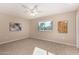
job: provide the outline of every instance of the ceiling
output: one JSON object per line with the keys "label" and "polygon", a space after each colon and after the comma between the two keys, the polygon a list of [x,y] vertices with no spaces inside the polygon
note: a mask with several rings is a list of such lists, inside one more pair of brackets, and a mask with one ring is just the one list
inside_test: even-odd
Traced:
{"label": "ceiling", "polygon": [[24,11],[26,10],[22,7],[21,3],[4,3],[0,3],[0,13],[6,14],[9,15],[16,17],[27,19],[31,19],[39,17],[51,15],[56,14],[68,12],[77,10],[79,6],[79,4],[75,3],[77,4],[72,3],[68,4],[70,3],[22,3],[24,5],[30,8],[30,9],[34,7],[34,5],[38,5],[38,11],[39,11],[37,15],[35,16],[31,16],[30,14],[26,14],[28,13]]}

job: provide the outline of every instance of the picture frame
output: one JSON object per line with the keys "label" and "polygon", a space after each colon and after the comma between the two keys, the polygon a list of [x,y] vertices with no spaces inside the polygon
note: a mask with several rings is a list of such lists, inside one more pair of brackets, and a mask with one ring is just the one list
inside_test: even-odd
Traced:
{"label": "picture frame", "polygon": [[9,25],[9,31],[21,31],[22,30],[21,23],[14,22],[10,22]]}
{"label": "picture frame", "polygon": [[38,24],[38,30],[41,31],[51,31],[53,28],[53,22],[51,21],[40,21]]}
{"label": "picture frame", "polygon": [[65,21],[58,21],[58,32],[61,33],[67,33],[68,31],[68,21],[64,20]]}

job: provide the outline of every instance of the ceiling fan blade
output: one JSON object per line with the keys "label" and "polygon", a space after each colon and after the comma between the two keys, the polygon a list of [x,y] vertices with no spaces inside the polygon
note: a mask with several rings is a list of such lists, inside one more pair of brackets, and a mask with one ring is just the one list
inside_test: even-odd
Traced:
{"label": "ceiling fan blade", "polygon": [[26,5],[25,5],[21,3],[20,4],[23,9],[24,9],[24,13],[29,14],[37,14],[42,12],[38,10],[38,5],[33,5],[33,7],[31,8]]}
{"label": "ceiling fan blade", "polygon": [[31,9],[26,6],[27,5],[21,4],[20,4],[25,10],[30,11]]}
{"label": "ceiling fan blade", "polygon": [[34,8],[38,8],[38,5],[35,5]]}
{"label": "ceiling fan blade", "polygon": [[33,5],[35,6],[31,9],[33,10],[37,10],[38,9],[38,5]]}

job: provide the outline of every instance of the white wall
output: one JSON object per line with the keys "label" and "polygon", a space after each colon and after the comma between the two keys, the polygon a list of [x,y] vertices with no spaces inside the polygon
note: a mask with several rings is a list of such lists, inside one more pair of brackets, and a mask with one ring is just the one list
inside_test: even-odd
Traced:
{"label": "white wall", "polygon": [[[28,20],[24,19],[15,18],[7,15],[2,15],[1,13],[0,18],[0,44],[11,41],[19,40],[25,38],[29,38],[27,37],[33,38],[45,40],[54,42],[61,43],[69,45],[76,46],[76,11],[72,12],[62,14],[54,15],[53,15],[45,17],[41,17],[36,19],[30,20],[30,23]],[[46,21],[44,20],[49,20],[53,21],[53,30],[49,32],[40,32],[39,33],[38,28],[37,25],[38,27],[38,22],[41,21]],[[57,29],[57,25],[58,27],[57,22],[62,20],[67,20],[68,22],[68,33],[59,33]],[[21,32],[10,32],[9,29],[9,23],[11,22],[18,22],[22,23],[23,29]]]}
{"label": "white wall", "polygon": [[77,44],[76,45],[78,49],[79,47],[79,9],[76,16],[76,42]]}
{"label": "white wall", "polygon": [[[25,38],[28,38],[29,36],[29,23],[26,19],[22,19],[16,18],[6,15],[4,15],[0,14],[0,44],[8,42],[17,40]],[[9,31],[9,23],[12,22],[18,22],[22,24],[22,26],[23,30],[18,32],[13,32]]]}
{"label": "white wall", "polygon": [[[30,37],[33,38],[45,40],[54,42],[61,43],[69,45],[76,46],[76,11],[72,12],[62,14],[54,15],[53,15],[45,17],[41,17],[34,20],[34,19],[30,21]],[[38,29],[38,22],[42,21],[46,21],[44,20],[49,20],[53,21],[53,30],[49,32],[39,32]],[[57,21],[58,23],[58,21],[62,21],[63,20],[67,20],[68,22],[68,33],[59,33],[57,29],[58,29]]]}

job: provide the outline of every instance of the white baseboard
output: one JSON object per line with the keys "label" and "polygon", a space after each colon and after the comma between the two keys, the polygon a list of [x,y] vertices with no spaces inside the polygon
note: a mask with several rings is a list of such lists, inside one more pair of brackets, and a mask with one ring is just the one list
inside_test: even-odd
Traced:
{"label": "white baseboard", "polygon": [[73,46],[77,47],[73,44],[61,42],[58,42],[49,40],[37,38],[28,37],[24,36],[25,37],[18,38],[16,39],[3,42],[0,43],[0,45],[11,42],[24,39],[26,38],[27,39],[36,39],[43,40],[47,41],[54,42],[67,45]]}
{"label": "white baseboard", "polygon": [[19,38],[11,40],[10,40],[3,42],[0,43],[0,45],[5,44],[7,43],[16,41],[21,40],[26,38],[26,36],[24,37]]}
{"label": "white baseboard", "polygon": [[48,41],[57,43],[67,45],[76,47],[76,45],[74,44],[67,43],[61,42],[53,41],[44,39],[36,38],[30,38],[33,39],[38,39]]}

